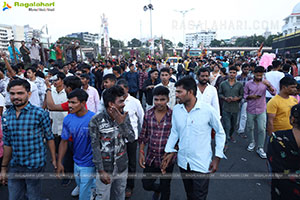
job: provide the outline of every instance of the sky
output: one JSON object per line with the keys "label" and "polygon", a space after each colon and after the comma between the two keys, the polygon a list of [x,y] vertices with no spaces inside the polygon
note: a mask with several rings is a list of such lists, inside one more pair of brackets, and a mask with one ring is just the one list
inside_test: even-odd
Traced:
{"label": "sky", "polygon": [[[204,1],[194,0],[151,0],[154,8],[152,12],[152,28],[153,36],[166,38],[175,43],[183,40],[183,33],[191,33],[203,30],[211,30],[216,31],[217,39],[228,39],[234,36],[249,36],[255,34],[259,35],[268,30],[275,34],[281,30],[284,23],[283,19],[291,14],[295,5],[300,2],[299,0],[250,0],[246,1],[236,0],[208,0]],[[142,7],[149,4],[150,0],[101,0],[97,1],[87,0],[82,1],[76,0],[37,0],[34,2],[55,2],[55,11],[49,11],[45,12],[41,11],[30,11],[25,8],[14,7],[15,0],[4,0],[0,0],[1,9],[4,1],[6,1],[13,8],[5,11],[0,10],[0,24],[17,25],[24,25],[28,24],[35,29],[40,29],[47,23],[51,42],[55,41],[60,37],[75,32],[83,32],[100,33],[101,17],[104,13],[108,19],[110,37],[126,41],[136,38],[150,38],[150,14],[149,10],[145,12]],[[186,13],[183,25],[183,15],[177,11],[194,9]],[[35,1],[31,0],[19,0],[18,2],[29,3]]]}

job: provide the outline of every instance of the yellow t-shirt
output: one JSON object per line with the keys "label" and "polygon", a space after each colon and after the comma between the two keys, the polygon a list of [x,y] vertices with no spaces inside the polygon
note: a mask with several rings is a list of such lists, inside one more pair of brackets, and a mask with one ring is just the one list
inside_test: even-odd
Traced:
{"label": "yellow t-shirt", "polygon": [[274,97],[268,102],[267,107],[267,113],[274,114],[275,114],[275,117],[273,123],[273,131],[285,130],[292,129],[292,127],[289,120],[290,116],[291,108],[295,105],[297,104],[297,100],[293,97],[291,96],[287,99],[280,97],[282,96],[277,95]]}

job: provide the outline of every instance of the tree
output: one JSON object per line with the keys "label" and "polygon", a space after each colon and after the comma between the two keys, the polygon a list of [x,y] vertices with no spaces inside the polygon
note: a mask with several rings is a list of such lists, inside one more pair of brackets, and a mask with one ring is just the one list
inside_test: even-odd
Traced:
{"label": "tree", "polygon": [[61,44],[65,45],[69,45],[71,41],[76,41],[76,40],[80,41],[80,45],[86,45],[88,44],[81,39],[82,38],[68,37],[62,37],[57,40],[59,40]]}
{"label": "tree", "polygon": [[220,47],[222,42],[223,41],[215,39],[211,41],[210,46],[213,47]]}
{"label": "tree", "polygon": [[134,38],[129,42],[128,43],[128,47],[140,47],[142,44],[143,43],[139,40],[135,38]]}
{"label": "tree", "polygon": [[181,42],[180,42],[176,45],[179,47],[183,47],[185,45]]}

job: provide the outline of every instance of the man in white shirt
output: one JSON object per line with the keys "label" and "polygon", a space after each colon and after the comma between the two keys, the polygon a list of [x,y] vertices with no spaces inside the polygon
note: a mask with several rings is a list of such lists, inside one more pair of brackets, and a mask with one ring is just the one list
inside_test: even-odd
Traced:
{"label": "man in white shirt", "polygon": [[214,87],[208,83],[210,75],[210,72],[208,68],[200,68],[197,73],[198,84],[197,85],[197,93],[196,98],[197,96],[197,100],[202,101],[212,106],[217,112],[220,117],[220,109],[219,102],[218,93],[215,87]]}
{"label": "man in white shirt", "polygon": [[[123,88],[125,94],[124,97],[125,101],[124,102],[125,104],[124,111],[129,113],[128,114],[130,119],[131,125],[134,131],[135,135],[135,141],[133,142],[128,142],[127,144],[128,166],[128,173],[130,173],[135,174],[136,170],[136,157],[137,143],[138,135],[142,127],[144,116],[144,111],[142,106],[139,100],[131,96],[128,92],[129,91],[128,82],[124,79],[120,79],[117,83],[117,85]],[[134,178],[127,178],[127,183],[125,196],[128,198],[130,197],[134,188]]]}
{"label": "man in white shirt", "polygon": [[36,39],[34,38],[32,38],[32,43],[29,48],[30,52],[30,56],[32,64],[38,64],[40,61],[40,48],[41,48],[37,43]]}
{"label": "man in white shirt", "polygon": [[86,103],[88,110],[93,111],[91,112],[97,113],[100,109],[100,99],[98,91],[93,87],[89,85],[89,82],[90,78],[88,74],[82,74],[80,77],[81,81],[83,86],[82,87],[88,94],[88,99]]}
{"label": "man in white shirt", "polygon": [[[66,77],[64,73],[60,72],[59,72],[53,77],[56,77],[52,79],[53,83],[51,91],[52,97],[55,104],[61,104],[66,102],[67,101],[68,101],[67,95],[64,89],[63,80]],[[61,135],[64,117],[67,116],[68,112],[52,111],[50,111],[49,113],[52,121],[52,129],[55,139],[54,138],[56,148],[56,152],[58,153],[58,149],[61,138]]]}
{"label": "man in white shirt", "polygon": [[[279,71],[281,67],[281,62],[277,60],[274,60],[272,63],[272,71],[268,72],[265,74],[266,78],[276,90],[276,94],[279,94],[280,89],[279,87],[279,83],[281,79],[285,76],[284,73]],[[273,97],[275,97],[268,91],[266,91],[266,96],[267,102]]]}
{"label": "man in white shirt", "polygon": [[112,65],[113,65],[112,61],[108,60],[106,62],[106,67],[104,69],[103,73],[103,77],[108,74],[113,74],[113,70]]}
{"label": "man in white shirt", "polygon": [[154,87],[163,86],[169,89],[170,93],[169,94],[169,102],[167,104],[169,108],[173,110],[174,107],[176,103],[176,92],[175,83],[169,81],[171,77],[170,68],[162,68],[160,71],[160,75],[161,83]]}
{"label": "man in white shirt", "polygon": [[40,100],[40,107],[43,107],[46,93],[47,86],[46,88],[45,80],[42,78],[36,76],[36,68],[32,67],[30,67],[26,69],[26,78],[28,78],[28,79],[36,84],[38,88],[38,92]]}
{"label": "man in white shirt", "polygon": [[[219,117],[215,109],[209,105],[196,99],[197,86],[195,80],[191,77],[184,77],[175,84],[176,88],[176,96],[179,100],[180,105],[175,105],[172,116],[172,129],[165,148],[166,153],[162,162],[162,172],[164,173],[166,168],[176,152],[177,152],[177,160],[181,173],[185,189],[187,195],[187,199],[192,199],[205,200],[208,192],[209,179],[208,175],[202,178],[198,176],[216,172],[221,158],[226,158],[223,152],[226,136]],[[212,161],[213,155],[210,136],[212,128],[216,131],[215,142],[215,156]],[[174,147],[178,144],[178,148]]]}

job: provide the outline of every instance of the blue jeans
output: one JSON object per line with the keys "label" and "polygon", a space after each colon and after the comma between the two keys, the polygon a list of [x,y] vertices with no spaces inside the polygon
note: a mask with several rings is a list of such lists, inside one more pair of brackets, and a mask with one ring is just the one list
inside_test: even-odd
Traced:
{"label": "blue jeans", "polygon": [[9,172],[12,176],[12,177],[8,179],[9,200],[41,200],[41,180],[39,179],[32,179],[26,178],[26,177],[22,179],[16,178],[13,177],[13,174],[25,175],[28,173],[36,173],[38,174],[44,171],[44,167],[30,169],[26,167],[22,166],[17,166],[13,167],[10,167]]}
{"label": "blue jeans", "polygon": [[251,114],[247,112],[247,119],[246,128],[247,132],[250,142],[255,143],[254,134],[254,130],[255,120],[257,124],[258,139],[257,146],[258,148],[262,148],[264,147],[266,132],[266,112],[264,112],[260,114]]}
{"label": "blue jeans", "polygon": [[81,167],[77,165],[74,162],[74,175],[77,186],[80,188],[79,193],[79,200],[90,200],[90,199],[92,188],[95,188],[95,176],[96,172],[95,167]]}

